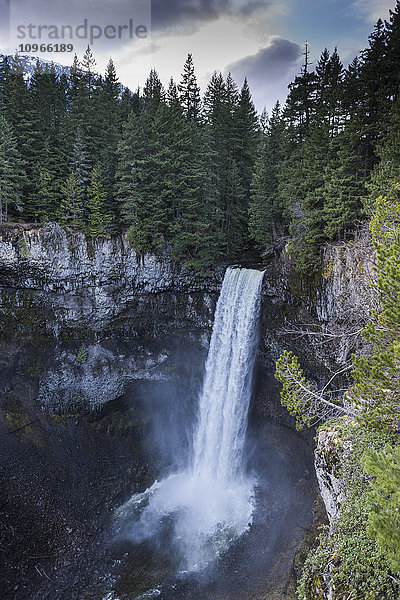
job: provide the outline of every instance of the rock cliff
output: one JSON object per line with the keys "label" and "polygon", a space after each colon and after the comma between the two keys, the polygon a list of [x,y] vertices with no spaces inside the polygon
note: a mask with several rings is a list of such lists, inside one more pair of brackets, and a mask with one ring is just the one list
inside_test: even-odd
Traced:
{"label": "rock cliff", "polygon": [[[214,309],[224,270],[216,268],[209,276],[200,277],[184,270],[168,256],[138,255],[123,236],[112,239],[93,240],[52,223],[45,226],[18,226],[2,227],[0,237],[0,322],[5,352],[11,360],[4,360],[4,391],[8,396],[26,392],[26,386],[20,386],[21,357],[11,350],[14,342],[19,347],[24,338],[36,347],[23,369],[30,377],[29,395],[48,410],[63,410],[78,406],[96,408],[122,395],[127,384],[135,380],[154,381],[178,377],[177,355],[185,345],[187,353],[196,355],[196,365],[201,366],[212,325]],[[78,358],[79,348],[88,346],[84,362]]]}
{"label": "rock cliff", "polygon": [[[198,327],[210,327],[213,304],[209,296],[218,292],[223,271],[217,269],[208,277],[200,278],[182,269],[169,256],[138,255],[123,236],[102,240],[87,238],[82,234],[63,229],[56,224],[51,223],[44,226],[17,226],[3,227],[0,236],[0,280],[2,315],[5,326],[10,322],[22,332],[26,333],[40,322],[45,331],[57,337],[72,331],[91,332],[101,336],[123,316],[125,328],[130,318],[134,317],[128,327],[131,334],[140,332],[152,316],[175,327],[186,320],[194,323]],[[156,307],[148,299],[160,294],[168,298],[168,308],[161,298]],[[198,308],[197,303],[200,293],[202,306]],[[26,317],[16,322],[23,312]]]}

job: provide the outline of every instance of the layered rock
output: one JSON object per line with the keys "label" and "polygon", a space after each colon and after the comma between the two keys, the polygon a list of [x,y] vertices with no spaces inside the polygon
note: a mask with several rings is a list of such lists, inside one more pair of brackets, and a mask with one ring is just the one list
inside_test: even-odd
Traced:
{"label": "layered rock", "polygon": [[[27,333],[38,323],[47,333],[59,338],[64,332],[82,331],[100,334],[118,323],[119,318],[131,332],[142,332],[151,317],[179,328],[185,321],[193,323],[197,327],[209,328],[212,321],[213,309],[212,295],[218,293],[223,273],[219,268],[206,277],[199,277],[183,269],[167,255],[160,257],[150,254],[138,255],[123,235],[108,240],[88,238],[83,234],[63,229],[56,224],[51,223],[44,226],[18,226],[2,227],[0,235],[0,269],[1,315],[6,327],[10,322],[22,333]],[[150,300],[161,294],[162,298],[156,304]]]}

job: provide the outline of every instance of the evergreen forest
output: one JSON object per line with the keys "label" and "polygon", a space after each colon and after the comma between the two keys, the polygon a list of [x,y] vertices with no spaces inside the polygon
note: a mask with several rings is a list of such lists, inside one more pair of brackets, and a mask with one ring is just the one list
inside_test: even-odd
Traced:
{"label": "evergreen forest", "polygon": [[68,74],[58,75],[56,67],[38,62],[28,84],[18,55],[0,61],[0,221],[42,223],[50,220],[98,238],[128,231],[128,238],[139,252],[168,250],[174,258],[190,268],[201,269],[219,262],[273,257],[286,246],[295,258],[298,271],[309,277],[319,272],[321,249],[326,241],[351,239],[355,229],[374,210],[371,199],[386,191],[399,171],[400,74],[397,63],[400,52],[400,6],[398,2],[386,22],[378,21],[368,40],[368,47],[345,68],[336,49],[325,49],[316,63],[311,66],[307,45],[300,73],[289,86],[286,104],[276,105],[270,114],[257,115],[246,79],[239,88],[230,74],[214,73],[202,97],[197,81],[192,56],[188,54],[180,83],[172,80],[165,90],[156,71],[152,69],[143,88],[134,92],[122,87],[111,59],[103,76],[97,74],[95,60],[89,46],[81,62],[76,56]]}

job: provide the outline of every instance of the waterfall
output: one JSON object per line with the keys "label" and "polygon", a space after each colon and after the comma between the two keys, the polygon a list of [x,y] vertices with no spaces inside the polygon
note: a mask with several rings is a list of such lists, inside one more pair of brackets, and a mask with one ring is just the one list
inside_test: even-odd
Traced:
{"label": "waterfall", "polygon": [[243,447],[247,423],[247,417],[252,385],[252,377],[258,337],[258,321],[260,301],[260,291],[264,272],[248,269],[230,268],[226,272],[216,310],[205,375],[199,406],[199,419],[197,431],[195,435],[193,464],[194,474],[201,477],[211,477],[226,482],[236,478],[240,472]]}
{"label": "waterfall", "polygon": [[232,542],[246,531],[252,518],[254,481],[242,473],[242,462],[247,424],[247,416],[252,387],[252,379],[258,339],[258,322],[263,271],[232,267],[226,272],[216,310],[202,389],[199,399],[198,417],[193,438],[193,454],[185,471],[173,474],[152,486],[142,494],[136,494],[116,512],[121,531],[137,543],[152,538],[165,539],[169,537],[171,546],[168,551],[177,555],[181,569],[191,571],[203,568],[227,549]]}

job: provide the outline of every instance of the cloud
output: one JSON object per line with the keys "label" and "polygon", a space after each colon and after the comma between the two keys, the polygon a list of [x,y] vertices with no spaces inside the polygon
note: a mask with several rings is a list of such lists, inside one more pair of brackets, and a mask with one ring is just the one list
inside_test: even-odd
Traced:
{"label": "cloud", "polygon": [[197,31],[199,26],[203,23],[214,21],[223,16],[240,17],[248,17],[270,6],[270,0],[167,0],[152,0],[152,28],[154,32],[168,33],[170,29],[175,34],[186,34]]}
{"label": "cloud", "polygon": [[394,5],[394,0],[354,0],[352,4],[352,13],[360,15],[364,19],[369,23],[375,23],[379,18],[384,19],[389,19],[389,9],[393,9]]}
{"label": "cloud", "polygon": [[260,111],[265,104],[270,111],[277,98],[285,98],[287,94],[287,86],[299,70],[299,64],[301,56],[301,48],[298,44],[283,38],[273,37],[268,46],[261,49],[254,55],[247,56],[227,66],[224,74],[231,72],[233,77],[240,85],[246,76],[251,89],[255,90],[254,97],[255,104]]}
{"label": "cloud", "polygon": [[239,16],[244,16],[246,17],[254,15],[258,12],[263,10],[271,4],[263,0],[250,0],[249,2],[245,2],[243,5],[238,8],[237,12]]}
{"label": "cloud", "polygon": [[267,79],[277,80],[282,79],[295,64],[297,65],[300,56],[301,50],[299,45],[286,39],[274,37],[268,46],[259,50],[256,54],[245,57],[227,66],[226,71],[230,71],[235,78],[240,81],[246,77],[251,80],[263,81]]}
{"label": "cloud", "polygon": [[0,0],[0,52],[8,47],[9,35],[10,6],[9,0]]}

